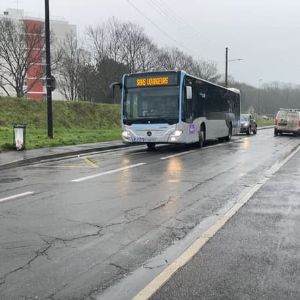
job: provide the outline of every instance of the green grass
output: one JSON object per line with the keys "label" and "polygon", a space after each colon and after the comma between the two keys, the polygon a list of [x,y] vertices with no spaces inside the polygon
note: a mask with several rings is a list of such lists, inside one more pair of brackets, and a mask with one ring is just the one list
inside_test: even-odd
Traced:
{"label": "green grass", "polygon": [[53,116],[54,138],[50,140],[47,136],[47,110],[46,103],[13,98],[0,98],[0,151],[4,151],[11,150],[13,146],[13,124],[18,123],[27,124],[26,133],[26,149],[42,148],[47,147],[99,142],[120,139],[121,135],[119,109],[119,105],[99,104],[83,102],[69,102],[63,101],[57,102],[53,102]]}
{"label": "green grass", "polygon": [[257,116],[256,120],[258,127],[260,127],[274,125],[274,120],[272,119],[265,119],[258,117]]}

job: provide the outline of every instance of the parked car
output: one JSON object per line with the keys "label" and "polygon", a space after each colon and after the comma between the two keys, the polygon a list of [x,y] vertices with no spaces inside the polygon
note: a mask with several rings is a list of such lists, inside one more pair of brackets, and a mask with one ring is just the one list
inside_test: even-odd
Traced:
{"label": "parked car", "polygon": [[298,109],[280,109],[277,113],[275,118],[274,125],[274,134],[275,136],[280,135],[284,133],[288,133],[299,134],[300,132],[300,110]]}
{"label": "parked car", "polygon": [[240,119],[240,133],[245,133],[248,135],[250,135],[252,131],[254,135],[255,134],[257,133],[257,124],[254,118],[251,114],[241,114]]}

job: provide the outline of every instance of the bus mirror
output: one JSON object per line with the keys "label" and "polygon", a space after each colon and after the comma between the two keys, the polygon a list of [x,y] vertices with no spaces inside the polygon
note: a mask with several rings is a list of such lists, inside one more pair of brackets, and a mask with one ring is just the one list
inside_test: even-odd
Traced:
{"label": "bus mirror", "polygon": [[110,89],[110,97],[113,98],[114,98],[115,92],[116,85],[117,87],[118,85],[120,90],[122,86],[121,82],[114,82],[112,83],[111,83],[109,87]]}
{"label": "bus mirror", "polygon": [[190,86],[186,86],[186,99],[192,99],[192,87]]}

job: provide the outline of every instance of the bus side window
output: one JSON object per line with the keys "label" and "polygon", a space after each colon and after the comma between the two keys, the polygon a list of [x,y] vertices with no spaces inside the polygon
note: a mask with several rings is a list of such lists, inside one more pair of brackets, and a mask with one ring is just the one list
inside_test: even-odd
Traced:
{"label": "bus side window", "polygon": [[191,86],[186,86],[185,96],[184,100],[185,104],[185,121],[188,123],[192,123],[193,121],[193,91]]}

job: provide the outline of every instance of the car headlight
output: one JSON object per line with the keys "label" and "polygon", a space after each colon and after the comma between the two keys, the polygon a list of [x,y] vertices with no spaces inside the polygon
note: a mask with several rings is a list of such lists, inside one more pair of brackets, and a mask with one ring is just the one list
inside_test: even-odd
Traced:
{"label": "car headlight", "polygon": [[129,138],[130,137],[130,133],[127,131],[123,131],[122,133],[122,137],[125,138]]}
{"label": "car headlight", "polygon": [[184,132],[181,130],[175,130],[172,135],[172,136],[177,137],[178,137]]}

